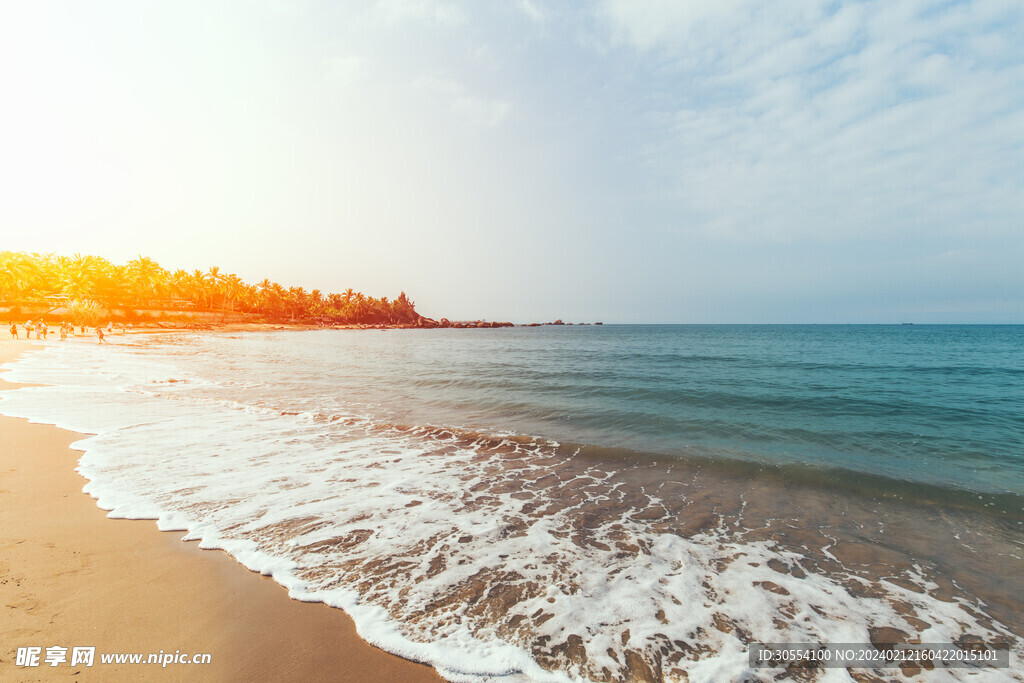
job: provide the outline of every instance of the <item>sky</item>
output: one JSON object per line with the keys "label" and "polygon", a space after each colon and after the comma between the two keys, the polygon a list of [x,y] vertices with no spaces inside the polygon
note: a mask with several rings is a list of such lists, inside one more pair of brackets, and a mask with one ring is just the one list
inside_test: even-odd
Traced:
{"label": "sky", "polygon": [[143,254],[171,269],[219,267],[252,283],[267,278],[288,286],[393,297],[406,290],[423,315],[456,319],[646,323],[1024,323],[1024,4],[1016,0],[792,0],[607,0],[596,2],[405,0],[299,2],[283,1],[0,1],[0,250],[101,255],[120,263]]}

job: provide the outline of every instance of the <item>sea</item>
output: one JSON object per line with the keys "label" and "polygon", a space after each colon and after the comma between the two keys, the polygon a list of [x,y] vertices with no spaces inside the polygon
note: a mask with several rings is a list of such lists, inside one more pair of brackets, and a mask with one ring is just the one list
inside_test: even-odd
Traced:
{"label": "sea", "polygon": [[[750,326],[602,325],[453,330],[322,330],[108,336],[109,345],[82,340],[47,345],[3,367],[3,379],[37,385],[2,392],[0,412],[79,431],[84,490],[113,518],[144,518],[232,555],[247,568],[273,577],[298,601],[319,601],[348,611],[365,641],[430,665],[451,681],[770,680],[793,672],[752,667],[748,653],[755,643],[1008,643],[1011,669],[926,669],[918,680],[1024,680],[1024,326]],[[803,680],[851,680],[855,670],[825,668],[800,671]]]}

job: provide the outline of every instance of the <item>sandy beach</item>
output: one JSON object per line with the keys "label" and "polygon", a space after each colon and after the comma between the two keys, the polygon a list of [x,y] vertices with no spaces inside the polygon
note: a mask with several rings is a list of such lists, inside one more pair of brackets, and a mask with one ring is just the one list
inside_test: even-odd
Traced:
{"label": "sandy beach", "polygon": [[[75,676],[80,680],[141,680],[178,681],[266,680],[441,681],[433,669],[383,652],[361,641],[350,618],[340,610],[290,600],[281,585],[247,570],[221,551],[201,551],[195,543],[182,543],[180,533],[158,531],[153,521],[109,520],[82,489],[85,480],[74,470],[79,454],[68,446],[82,436],[48,425],[0,416],[0,594],[4,618],[0,634],[0,679],[30,681]],[[104,664],[99,660],[107,653],[142,653],[161,653],[210,653],[209,664]],[[11,361],[35,343],[5,341],[0,344],[0,363]],[[39,666],[19,668],[16,664],[17,649],[40,646]],[[95,647],[93,666],[70,665],[74,647]],[[52,667],[46,663],[47,647],[65,647],[67,661]],[[0,390],[17,386],[0,381]]]}

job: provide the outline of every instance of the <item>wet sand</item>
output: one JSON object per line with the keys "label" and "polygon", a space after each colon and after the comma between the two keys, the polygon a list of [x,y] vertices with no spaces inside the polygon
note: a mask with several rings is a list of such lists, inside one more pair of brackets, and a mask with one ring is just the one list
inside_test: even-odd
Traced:
{"label": "wet sand", "polygon": [[[433,669],[386,653],[361,641],[350,618],[342,610],[291,600],[284,589],[269,578],[250,572],[222,551],[201,551],[195,543],[181,543],[181,533],[157,531],[154,521],[108,520],[92,498],[80,491],[86,481],[74,470],[80,453],[68,447],[82,435],[21,419],[0,416],[0,620],[0,679],[28,681],[77,676],[79,680],[123,680],[186,681],[259,680],[442,681]],[[210,653],[210,664],[127,665],[101,664],[100,653],[160,653]],[[93,667],[45,664],[46,647],[66,647],[69,662],[72,647],[96,647]],[[19,668],[15,663],[17,647],[42,647],[39,667]],[[36,343],[0,341],[0,363],[8,362]],[[0,381],[0,390],[18,386]]]}

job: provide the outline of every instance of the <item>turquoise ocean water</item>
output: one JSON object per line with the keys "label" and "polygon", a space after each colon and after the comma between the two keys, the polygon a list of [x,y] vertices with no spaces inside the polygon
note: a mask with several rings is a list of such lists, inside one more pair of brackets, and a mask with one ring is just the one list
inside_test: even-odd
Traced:
{"label": "turquoise ocean water", "polygon": [[[723,326],[653,325],[649,326],[581,326],[417,333],[408,339],[396,334],[353,339],[340,344],[323,376],[404,421],[514,430],[579,443],[630,449],[640,453],[731,458],[773,465],[800,464],[964,491],[1024,495],[1024,326]],[[313,348],[328,355],[336,340],[326,337],[300,341],[292,350],[296,364]]]}

